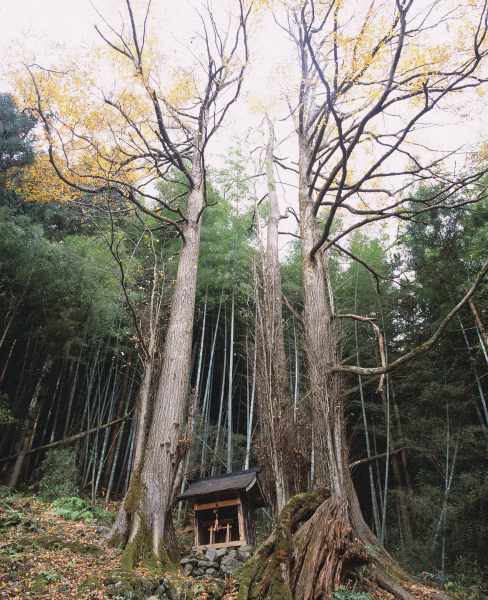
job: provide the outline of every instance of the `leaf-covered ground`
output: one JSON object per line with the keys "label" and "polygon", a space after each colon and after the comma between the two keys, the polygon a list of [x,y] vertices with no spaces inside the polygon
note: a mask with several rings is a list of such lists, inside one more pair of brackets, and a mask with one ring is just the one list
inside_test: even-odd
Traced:
{"label": "leaf-covered ground", "polygon": [[106,547],[98,525],[87,525],[83,522],[66,520],[54,514],[51,505],[30,497],[19,498],[0,507],[0,519],[3,525],[0,530],[0,597],[11,600],[29,598],[103,598],[103,587],[94,594],[82,592],[83,586],[92,579],[103,580],[103,574],[108,575],[117,568],[119,557],[119,550]]}
{"label": "leaf-covered ground", "polygon": [[[11,495],[0,499],[0,600],[56,600],[72,598],[92,600],[139,600],[152,596],[162,581],[170,581],[173,586],[186,592],[183,596],[190,600],[211,600],[216,597],[226,600],[234,600],[237,596],[234,581],[227,581],[224,595],[211,593],[216,582],[186,578],[177,572],[157,574],[140,567],[130,574],[120,571],[121,550],[107,546],[104,535],[108,529],[95,521],[71,520],[56,513],[56,503],[52,504],[31,496]],[[465,600],[477,600],[485,597],[477,590],[449,590],[453,598]],[[421,585],[409,589],[413,596],[419,600],[431,597],[431,588]],[[389,600],[393,597],[388,593],[368,590],[375,600]]]}
{"label": "leaf-covered ground", "polygon": [[[106,529],[98,524],[70,520],[55,514],[53,505],[33,497],[14,496],[0,501],[0,600],[54,600],[72,598],[100,600],[150,597],[161,578],[141,567],[129,575],[120,571],[120,550],[108,547],[103,536]],[[169,578],[174,583],[193,587],[192,595],[196,599],[203,600],[209,598],[206,582],[189,581],[174,572]],[[235,596],[229,581],[225,600],[230,600]]]}

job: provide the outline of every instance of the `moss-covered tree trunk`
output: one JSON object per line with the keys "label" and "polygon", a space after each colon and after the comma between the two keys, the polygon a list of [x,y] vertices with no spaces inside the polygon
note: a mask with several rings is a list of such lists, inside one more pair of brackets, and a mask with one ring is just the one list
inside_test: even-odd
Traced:
{"label": "moss-covered tree trunk", "polygon": [[182,439],[188,406],[193,328],[201,223],[201,214],[204,203],[203,172],[200,155],[197,151],[192,166],[193,187],[188,197],[185,223],[182,229],[184,236],[175,283],[157,388],[155,394],[151,418],[146,426],[147,408],[139,424],[135,460],[128,490],[112,532],[112,542],[125,543],[124,564],[130,568],[141,557],[147,560],[161,562],[174,553],[174,539],[170,512],[178,469],[186,445]]}
{"label": "moss-covered tree trunk", "polygon": [[[332,368],[341,362],[339,321],[335,318],[327,255],[319,252],[314,257],[312,251],[320,236],[318,221],[313,211],[313,201],[310,195],[310,149],[304,136],[299,142],[299,193],[300,229],[303,247],[302,269],[303,267],[305,348],[310,389],[314,432],[313,441],[316,460],[316,486],[330,490],[330,497],[319,506],[312,517],[295,536],[295,575],[291,582],[297,600],[311,600],[318,597],[328,598],[345,575],[345,565],[361,561],[368,565],[372,577],[378,585],[402,600],[406,600],[412,597],[406,586],[412,582],[381,545],[364,520],[349,468],[349,450],[345,432],[343,376]],[[303,566],[298,568],[297,557]]]}
{"label": "moss-covered tree trunk", "polygon": [[[276,528],[269,540],[260,548],[241,576],[240,600],[274,600],[279,598],[299,600],[329,600],[338,586],[344,584],[349,577],[362,581],[365,586],[381,588],[401,600],[410,600],[414,598],[410,590],[413,581],[399,566],[381,545],[364,520],[350,472],[348,445],[345,436],[343,378],[331,368],[339,362],[339,333],[334,317],[333,302],[328,278],[327,257],[319,254],[312,260],[311,252],[318,238],[317,221],[313,213],[313,205],[308,193],[308,148],[304,140],[300,140],[300,186],[299,193],[301,234],[303,247],[304,323],[306,357],[311,399],[316,467],[315,492],[293,497],[280,515]],[[430,598],[445,598],[443,593],[432,590]],[[366,568],[359,572],[360,565]]]}

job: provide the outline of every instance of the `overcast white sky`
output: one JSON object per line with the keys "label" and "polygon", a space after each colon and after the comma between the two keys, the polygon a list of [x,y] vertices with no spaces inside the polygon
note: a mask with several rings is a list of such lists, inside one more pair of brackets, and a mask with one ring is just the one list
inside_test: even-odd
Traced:
{"label": "overcast white sky", "polygon": [[[120,23],[125,1],[116,0],[3,0],[0,5],[0,90],[8,89],[7,72],[19,68],[19,59],[23,58],[47,66],[55,67],[63,62],[64,55],[81,54],[86,50],[100,44],[100,39],[94,29],[94,24],[100,24],[100,19],[95,10],[94,5],[112,24]],[[294,59],[289,42],[269,17],[253,20],[252,49],[253,58],[246,80],[246,91],[242,95],[240,105],[230,113],[226,121],[226,139],[230,141],[235,135],[239,135],[260,120],[249,109],[249,96],[267,96],[278,92],[279,79],[272,75],[278,65]],[[188,56],[184,45],[189,43],[195,32],[199,30],[199,21],[195,8],[201,5],[200,0],[153,0],[151,13],[152,17],[150,32],[157,35],[168,64],[179,65],[184,55]],[[224,15],[229,7],[235,7],[235,0],[213,0],[217,14]],[[135,0],[134,5],[145,6],[145,0]]]}
{"label": "overcast white sky", "polygon": [[[63,63],[64,54],[76,54],[94,46],[99,41],[93,26],[100,21],[90,0],[1,0],[0,5],[0,91],[8,90],[7,70],[14,68],[19,57],[28,53],[28,59],[50,66]],[[216,138],[213,149],[213,162],[218,164],[236,135],[241,137],[246,129],[257,125],[259,118],[249,108],[249,98],[265,98],[277,95],[279,85],[286,79],[286,70],[275,76],[281,65],[294,62],[293,49],[283,33],[268,16],[254,24],[251,43],[252,63],[247,75],[245,91],[239,105],[232,110],[226,123],[225,133]],[[190,41],[193,32],[199,27],[193,6],[200,6],[199,0],[153,0],[152,17],[152,33],[156,32],[160,38],[165,55],[176,62],[183,51],[182,44]],[[447,149],[460,142],[472,147],[487,135],[487,120],[479,105],[464,104],[458,107],[457,115],[442,115],[432,130],[426,132],[427,139]],[[122,0],[93,0],[93,4],[112,22],[116,23],[125,4]],[[233,0],[214,0],[213,4],[217,12],[223,13],[224,8],[233,5]],[[291,128],[290,123],[279,125],[278,135],[284,136]],[[289,187],[285,203],[295,204],[294,192]],[[416,0],[417,5],[421,8],[432,0]],[[282,153],[293,152],[293,139]]]}
{"label": "overcast white sky", "polygon": [[[100,19],[94,7],[102,13],[110,23],[119,24],[125,4],[122,0],[10,0],[0,2],[0,55],[3,59],[0,65],[0,91],[9,90],[8,72],[21,68],[19,60],[23,59],[55,68],[64,62],[65,55],[79,54],[100,44],[100,39],[94,29],[94,24],[100,24]],[[261,118],[250,109],[250,98],[268,98],[277,94],[281,81],[275,75],[276,68],[285,62],[294,60],[293,49],[284,35],[274,24],[269,16],[254,19],[251,49],[253,59],[247,74],[245,89],[238,104],[229,113],[225,122],[225,130],[216,136],[211,148],[211,164],[221,166],[230,145],[234,145],[236,138],[242,139],[248,129],[259,123]],[[199,30],[199,21],[195,8],[201,5],[200,0],[153,0],[152,11],[151,34],[157,33],[168,64],[179,64],[186,53],[184,45],[189,43],[195,32]],[[235,0],[214,0],[213,4],[222,17],[229,7],[236,8]],[[134,5],[145,6],[145,0],[135,0]],[[287,202],[295,204],[292,192]],[[288,131],[289,125],[282,126],[283,134]]]}

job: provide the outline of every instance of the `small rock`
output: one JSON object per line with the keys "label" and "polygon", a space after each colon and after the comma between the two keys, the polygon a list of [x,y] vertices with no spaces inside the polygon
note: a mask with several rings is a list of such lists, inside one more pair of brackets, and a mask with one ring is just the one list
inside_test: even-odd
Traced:
{"label": "small rock", "polygon": [[201,576],[205,573],[204,572],[203,569],[199,568],[195,569],[194,568],[192,575],[196,577]]}
{"label": "small rock", "polygon": [[216,549],[212,548],[207,548],[206,553],[206,559],[212,563],[216,561],[218,557],[218,553]]}
{"label": "small rock", "polygon": [[222,561],[221,566],[221,570],[226,574],[233,574],[237,569],[241,567],[241,562],[234,558],[226,556]]}
{"label": "small rock", "polygon": [[246,552],[242,550],[238,550],[237,555],[238,553],[238,559],[242,560],[244,562],[248,560],[250,558],[251,554],[250,552]]}
{"label": "small rock", "polygon": [[216,555],[218,559],[224,557],[227,553],[227,549],[225,548],[220,548],[216,550]]}
{"label": "small rock", "polygon": [[192,558],[188,557],[184,557],[184,558],[180,560],[180,564],[184,566],[184,565],[189,564],[190,564],[195,560]]}
{"label": "small rock", "polygon": [[111,532],[111,528],[106,526],[96,526],[95,530],[97,534],[105,538],[108,538]]}
{"label": "small rock", "polygon": [[146,597],[146,600],[160,600],[160,598],[159,597],[155,595],[151,595],[151,596]]}
{"label": "small rock", "polygon": [[237,558],[237,551],[234,549],[232,549],[227,552],[227,556],[234,559]]}
{"label": "small rock", "polygon": [[160,600],[178,600],[178,594],[171,584],[166,578],[162,578],[159,583],[160,583],[159,587],[155,590],[155,596]]}
{"label": "small rock", "polygon": [[209,568],[211,568],[215,566],[215,563],[207,560],[198,560],[197,565],[198,563],[198,567]]}
{"label": "small rock", "polygon": [[183,571],[185,576],[190,576],[192,573],[193,569],[193,565],[190,563],[185,563]]}
{"label": "small rock", "polygon": [[209,576],[215,576],[218,574],[218,570],[214,568],[208,568],[207,570],[206,568],[205,574]]}

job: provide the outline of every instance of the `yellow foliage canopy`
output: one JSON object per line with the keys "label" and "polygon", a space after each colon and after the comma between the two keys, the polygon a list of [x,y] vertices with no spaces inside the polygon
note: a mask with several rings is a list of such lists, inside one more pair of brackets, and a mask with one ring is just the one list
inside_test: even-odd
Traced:
{"label": "yellow foliage canopy", "polygon": [[17,193],[27,202],[46,203],[54,202],[59,203],[63,203],[76,199],[80,197],[80,193],[70,186],[64,183],[57,175],[46,154],[38,154],[32,164],[8,173],[6,185],[8,189]]}

